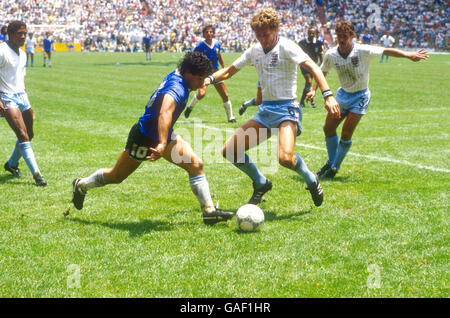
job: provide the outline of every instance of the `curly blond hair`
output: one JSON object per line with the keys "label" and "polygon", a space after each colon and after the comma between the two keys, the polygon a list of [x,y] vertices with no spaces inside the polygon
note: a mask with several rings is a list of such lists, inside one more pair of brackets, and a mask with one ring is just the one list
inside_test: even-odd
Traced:
{"label": "curly blond hair", "polygon": [[269,27],[267,28],[274,29],[275,29],[279,27],[281,21],[279,16],[277,12],[272,8],[262,8],[257,11],[253,16],[250,23],[252,30],[254,30]]}
{"label": "curly blond hair", "polygon": [[355,32],[354,25],[349,21],[344,21],[346,20],[338,22],[335,28],[335,32],[348,32],[352,35],[356,33]]}

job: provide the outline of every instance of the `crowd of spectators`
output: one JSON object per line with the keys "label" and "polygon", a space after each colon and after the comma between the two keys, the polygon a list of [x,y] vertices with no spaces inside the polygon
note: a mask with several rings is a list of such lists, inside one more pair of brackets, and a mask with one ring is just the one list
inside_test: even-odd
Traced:
{"label": "crowd of spectators", "polygon": [[[144,7],[141,0],[2,0],[0,11],[0,24],[6,24],[10,21],[17,19],[25,21],[31,30],[38,34],[51,31],[56,42],[81,43],[84,51],[132,51],[141,50],[142,40],[146,30],[153,36],[153,51],[182,51],[192,49],[202,37],[201,27],[208,23],[216,25],[216,35],[225,51],[242,51],[255,41],[249,22],[256,9],[262,6],[272,6],[278,9],[282,18],[281,33],[297,42],[306,36],[307,26],[316,26],[321,30],[328,30],[333,33],[334,23],[346,18],[355,24],[358,35],[368,29],[377,44],[385,29],[389,30],[396,40],[395,46],[406,47],[424,47],[434,49],[448,49],[449,34],[448,3],[440,0],[358,0],[336,1],[307,0],[147,0],[148,10]],[[319,6],[324,14],[320,16]]]}

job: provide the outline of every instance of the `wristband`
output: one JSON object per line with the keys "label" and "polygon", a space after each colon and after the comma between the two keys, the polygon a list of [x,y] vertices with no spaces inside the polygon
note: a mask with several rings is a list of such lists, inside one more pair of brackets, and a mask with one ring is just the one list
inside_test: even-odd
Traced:
{"label": "wristband", "polygon": [[322,94],[324,99],[330,96],[333,96],[333,94],[331,90],[329,89],[328,89],[322,92]]}
{"label": "wristband", "polygon": [[215,83],[215,79],[213,75],[209,75],[208,77],[210,80],[210,84],[214,84]]}

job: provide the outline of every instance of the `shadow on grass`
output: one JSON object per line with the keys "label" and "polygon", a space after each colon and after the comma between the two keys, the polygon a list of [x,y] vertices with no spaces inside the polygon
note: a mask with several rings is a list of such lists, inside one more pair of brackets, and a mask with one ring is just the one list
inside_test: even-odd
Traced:
{"label": "shadow on grass", "polygon": [[294,218],[303,216],[312,212],[312,207],[311,209],[305,210],[303,210],[289,214],[278,215],[276,212],[272,211],[264,211],[265,219],[265,221],[269,222],[273,221],[286,220]]}
{"label": "shadow on grass", "polygon": [[31,182],[27,182],[28,180],[24,182],[25,177],[20,178],[15,176],[11,174],[7,174],[5,175],[1,175],[0,178],[0,184],[22,184],[27,183],[34,184],[34,180],[33,182],[31,178],[29,181]]}
{"label": "shadow on grass", "polygon": [[[352,182],[356,181],[352,178],[351,180],[349,176],[335,176],[334,178],[330,178],[320,179],[320,183],[322,184],[332,182],[338,182],[345,183]],[[297,175],[293,175],[292,177],[295,181],[304,183],[306,189],[306,185],[304,182],[303,178]]]}
{"label": "shadow on grass", "polygon": [[172,227],[168,222],[152,220],[145,220],[134,222],[110,222],[90,221],[77,218],[67,218],[68,221],[76,222],[85,225],[103,226],[114,230],[127,231],[129,232],[130,237],[139,237],[148,233],[158,231],[170,231]]}

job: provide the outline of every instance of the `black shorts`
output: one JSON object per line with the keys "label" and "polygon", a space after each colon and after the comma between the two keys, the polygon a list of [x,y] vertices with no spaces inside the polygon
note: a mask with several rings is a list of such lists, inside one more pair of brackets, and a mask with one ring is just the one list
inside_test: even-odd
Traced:
{"label": "black shorts", "polygon": [[129,151],[129,156],[133,159],[141,162],[146,160],[145,158],[152,153],[149,149],[149,147],[155,148],[159,144],[158,140],[151,139],[144,135],[139,129],[139,124],[135,123],[130,130],[126,144],[125,149]]}

